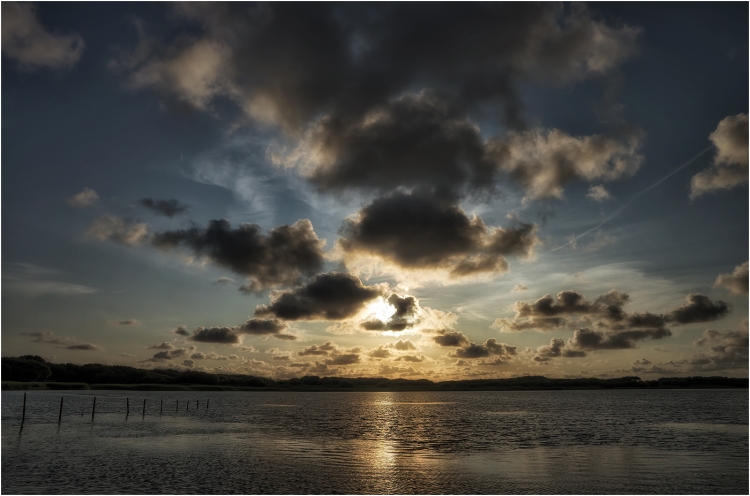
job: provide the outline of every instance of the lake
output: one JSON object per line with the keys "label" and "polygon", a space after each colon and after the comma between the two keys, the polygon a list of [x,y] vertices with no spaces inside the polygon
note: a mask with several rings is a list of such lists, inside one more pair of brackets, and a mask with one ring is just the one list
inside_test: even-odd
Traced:
{"label": "lake", "polygon": [[[386,494],[553,494],[613,493],[620,494],[748,494],[748,390],[716,389],[711,390],[610,390],[491,392],[225,392],[45,391],[27,393],[26,421],[20,430],[22,392],[2,392],[2,493],[147,494],[367,493]],[[57,423],[61,395],[65,399],[62,423]],[[92,397],[96,396],[96,416],[91,420]],[[126,397],[131,411],[126,418]]]}

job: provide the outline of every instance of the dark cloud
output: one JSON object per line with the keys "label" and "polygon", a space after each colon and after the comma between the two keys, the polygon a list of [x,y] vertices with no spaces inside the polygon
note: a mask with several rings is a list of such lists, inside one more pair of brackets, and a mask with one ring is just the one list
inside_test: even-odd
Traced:
{"label": "dark cloud", "polygon": [[327,273],[316,275],[310,282],[305,285],[292,290],[272,292],[270,305],[259,305],[255,310],[255,316],[273,316],[286,320],[340,320],[350,317],[355,314],[369,301],[382,294],[382,290],[376,287],[364,286],[357,277],[344,273]]}
{"label": "dark cloud", "polygon": [[359,354],[342,354],[330,359],[327,359],[323,362],[327,365],[332,366],[345,366],[355,364],[360,362]]}
{"label": "dark cloud", "polygon": [[72,350],[95,351],[106,351],[102,346],[90,343],[81,343],[78,339],[65,337],[55,336],[54,332],[50,331],[44,332],[35,331],[37,332],[24,332],[20,335],[32,337],[32,342],[39,343],[55,344],[59,348]]}
{"label": "dark cloud", "polygon": [[504,272],[508,265],[503,256],[512,255],[527,257],[533,255],[533,248],[541,242],[536,234],[537,226],[523,223],[507,228],[488,228],[478,216],[470,217],[452,201],[442,199],[430,193],[417,191],[412,193],[396,192],[376,200],[358,212],[357,216],[346,220],[341,229],[341,237],[337,243],[347,255],[360,254],[379,257],[408,269],[435,268],[449,269],[455,278],[481,272]]}
{"label": "dark cloud", "polygon": [[276,319],[261,319],[253,318],[255,319],[250,319],[244,324],[236,328],[237,332],[245,334],[258,335],[278,334],[282,331],[287,328],[287,325]]}
{"label": "dark cloud", "polygon": [[143,198],[138,201],[139,205],[144,207],[156,214],[172,218],[176,215],[184,213],[189,209],[189,205],[182,204],[177,199],[161,200],[155,200],[151,198]]}
{"label": "dark cloud", "polygon": [[147,359],[138,361],[141,362],[162,362],[185,357],[196,358],[196,355],[204,355],[200,352],[196,353],[194,346],[189,348],[179,348],[157,352],[151,357]]}
{"label": "dark cloud", "polygon": [[565,349],[565,341],[560,338],[552,338],[549,345],[544,345],[537,348],[535,356],[533,358],[534,361],[542,363],[549,361],[551,358],[564,357],[586,357],[586,352],[578,350]]}
{"label": "dark cloud", "polygon": [[346,190],[350,188],[371,189],[386,193],[400,186],[427,188],[438,191],[455,192],[466,185],[473,190],[493,188],[496,165],[485,156],[484,142],[477,126],[471,123],[456,104],[431,92],[424,92],[417,94],[408,94],[371,109],[355,121],[329,117],[317,122],[298,150],[315,152],[295,154],[296,160],[309,162],[304,168],[310,180],[322,190]]}
{"label": "dark cloud", "polygon": [[[383,192],[398,187],[422,187],[455,194],[466,190],[493,189],[498,170],[520,181],[530,197],[562,196],[562,186],[574,179],[605,181],[633,173],[640,165],[636,138],[624,142],[608,136],[574,137],[557,130],[525,131],[519,85],[531,82],[564,84],[609,74],[635,52],[640,29],[622,25],[614,28],[592,17],[584,6],[568,8],[549,3],[483,3],[467,5],[341,4],[287,5],[283,3],[258,5],[178,3],[176,19],[186,20],[191,34],[181,34],[170,46],[150,48],[143,33],[137,48],[111,65],[128,74],[129,87],[152,88],[176,104],[214,113],[213,103],[219,99],[236,103],[251,119],[283,127],[290,146],[270,155],[275,163],[296,167],[323,190],[369,189]],[[469,114],[498,116],[508,129],[519,130],[487,142]]]}
{"label": "dark cloud", "polygon": [[298,351],[297,355],[301,356],[320,355],[329,355],[329,353],[335,352],[337,349],[333,343],[329,341],[321,345],[312,345]]}
{"label": "dark cloud", "polygon": [[210,327],[212,328],[199,327],[194,331],[192,336],[189,339],[193,341],[200,342],[226,344],[239,344],[242,340],[241,336],[236,328],[226,327]]}
{"label": "dark cloud", "polygon": [[747,319],[742,322],[743,328],[739,330],[722,332],[709,329],[704,332],[702,337],[694,342],[696,347],[707,348],[706,352],[701,352],[693,356],[688,363],[691,370],[700,371],[713,371],[737,369],[747,370],[748,364],[748,349],[749,345],[747,323]]}
{"label": "dark cloud", "polygon": [[184,325],[180,325],[175,329],[171,332],[178,335],[185,336],[190,336],[190,334],[186,326]]}
{"label": "dark cloud", "polygon": [[116,322],[120,325],[127,325],[125,326],[132,325],[141,325],[141,322],[135,319],[126,319],[128,320],[123,320]]}
{"label": "dark cloud", "polygon": [[376,319],[363,322],[360,326],[366,330],[381,331],[389,330],[396,331],[400,331],[413,326],[418,322],[419,305],[417,299],[412,296],[401,296],[393,292],[386,300],[395,310],[387,321],[381,321]]}
{"label": "dark cloud", "polygon": [[98,345],[93,344],[89,343],[84,343],[82,344],[77,344],[64,346],[65,349],[74,350],[97,351],[104,351],[104,348]]}
{"label": "dark cloud", "polygon": [[153,88],[174,99],[207,111],[216,97],[229,97],[254,119],[277,124],[289,130],[300,129],[314,116],[327,112],[341,118],[361,114],[392,96],[425,83],[449,90],[468,107],[483,102],[500,102],[507,123],[520,125],[520,104],[516,87],[519,81],[536,81],[556,84],[581,80],[592,74],[607,74],[634,53],[639,30],[628,26],[612,27],[593,18],[582,5],[569,10],[555,4],[498,3],[457,5],[360,4],[258,5],[188,3],[175,6],[180,17],[203,28],[198,37],[179,36],[172,46],[148,52],[128,65],[131,86]]}
{"label": "dark cloud", "polygon": [[274,228],[267,235],[263,235],[259,226],[252,224],[241,224],[237,229],[232,229],[228,221],[223,219],[211,221],[206,229],[195,227],[187,229],[155,233],[151,239],[152,244],[160,249],[171,250],[181,245],[186,247],[197,256],[207,258],[217,265],[224,267],[247,277],[252,281],[247,287],[250,291],[258,291],[268,287],[298,283],[303,275],[311,275],[322,267],[324,259],[322,249],[324,241],[317,237],[309,220],[300,220],[291,226],[285,225]]}
{"label": "dark cloud", "polygon": [[748,263],[746,260],[743,264],[736,266],[731,274],[720,274],[714,283],[714,287],[723,287],[725,288],[734,294],[748,296]]}
{"label": "dark cloud", "polygon": [[528,330],[550,331],[568,328],[578,325],[594,325],[599,328],[614,331],[625,331],[631,329],[646,329],[660,331],[670,324],[676,325],[710,321],[724,317],[729,311],[727,304],[720,300],[713,302],[706,296],[699,294],[688,295],[686,304],[662,314],[643,312],[628,313],[622,307],[631,301],[628,294],[613,290],[598,297],[595,301],[591,302],[582,294],[572,289],[557,294],[555,298],[547,294],[532,304],[519,301],[515,303],[516,316],[512,319],[498,318],[491,327],[508,332],[516,332]]}
{"label": "dark cloud", "polygon": [[730,310],[727,304],[720,300],[713,302],[706,296],[698,293],[686,295],[687,303],[667,313],[667,318],[671,321],[680,324],[687,324],[712,321],[724,317]]}
{"label": "dark cloud", "polygon": [[423,355],[418,356],[416,355],[402,355],[395,359],[395,361],[402,361],[414,363],[420,363],[425,361],[426,357]]}
{"label": "dark cloud", "polygon": [[695,175],[691,181],[691,200],[704,194],[732,188],[748,182],[748,114],[738,114],[727,117],[720,122],[717,128],[709,137],[716,148],[717,152],[713,162],[712,167]]}
{"label": "dark cloud", "polygon": [[145,347],[145,349],[151,349],[168,350],[172,350],[176,348],[171,342],[163,342],[158,344]]}
{"label": "dark cloud", "polygon": [[450,356],[462,359],[474,359],[494,356],[499,357],[505,360],[511,359],[511,357],[517,354],[517,347],[508,345],[504,343],[498,343],[495,338],[490,338],[483,344],[468,343],[468,346],[463,346],[455,350]]}
{"label": "dark cloud", "polygon": [[587,328],[582,328],[576,330],[568,345],[575,350],[627,349],[636,348],[636,342],[648,339],[661,339],[672,335],[671,330],[663,328],[659,329],[635,330],[630,330],[606,332],[595,331]]}
{"label": "dark cloud", "polygon": [[438,335],[433,337],[433,339],[438,345],[448,347],[459,347],[464,346],[469,344],[469,339],[461,332],[455,331],[451,331],[443,330]]}

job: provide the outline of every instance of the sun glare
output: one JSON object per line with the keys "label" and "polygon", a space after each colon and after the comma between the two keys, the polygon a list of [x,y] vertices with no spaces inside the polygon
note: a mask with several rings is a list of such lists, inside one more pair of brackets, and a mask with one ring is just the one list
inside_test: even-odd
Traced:
{"label": "sun glare", "polygon": [[373,318],[384,322],[389,320],[393,315],[395,313],[396,309],[382,297],[378,297],[367,306],[366,311],[367,318]]}

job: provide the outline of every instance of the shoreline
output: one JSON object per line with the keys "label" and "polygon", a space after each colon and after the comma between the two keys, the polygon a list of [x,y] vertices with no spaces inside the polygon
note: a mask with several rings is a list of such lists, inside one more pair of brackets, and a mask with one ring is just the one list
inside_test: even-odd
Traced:
{"label": "shoreline", "polygon": [[748,389],[746,381],[744,386],[732,385],[693,384],[684,386],[674,385],[608,386],[582,386],[578,387],[552,386],[547,387],[539,386],[518,387],[502,386],[447,386],[423,387],[415,386],[393,387],[340,387],[290,386],[286,387],[276,386],[259,387],[247,386],[216,386],[196,384],[175,385],[149,384],[97,384],[75,383],[35,382],[26,383],[7,381],[2,381],[2,391],[115,391],[119,390],[128,391],[178,391],[221,392],[247,391],[290,392],[447,392],[470,391],[543,391],[582,390],[645,390],[724,389]]}

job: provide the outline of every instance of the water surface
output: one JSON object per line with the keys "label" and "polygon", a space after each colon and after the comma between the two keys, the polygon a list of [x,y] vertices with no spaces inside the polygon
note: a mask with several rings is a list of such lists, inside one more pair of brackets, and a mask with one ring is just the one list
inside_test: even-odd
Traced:
{"label": "water surface", "polygon": [[[27,392],[26,422],[20,430],[22,392],[2,392],[2,493],[58,493],[124,493],[255,494],[259,493],[538,494],[628,493],[643,494],[748,494],[748,391],[742,390],[595,390],[589,391],[471,392],[132,392],[116,391],[78,392]],[[60,397],[64,395],[64,414],[60,425],[57,421]],[[97,396],[96,416],[91,420],[92,396]],[[130,415],[125,415],[126,397],[130,399]]]}

